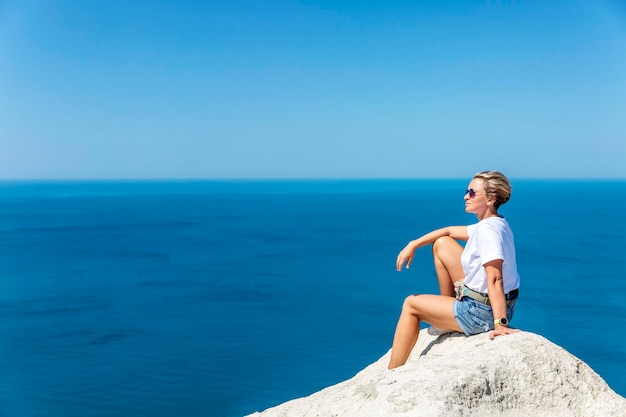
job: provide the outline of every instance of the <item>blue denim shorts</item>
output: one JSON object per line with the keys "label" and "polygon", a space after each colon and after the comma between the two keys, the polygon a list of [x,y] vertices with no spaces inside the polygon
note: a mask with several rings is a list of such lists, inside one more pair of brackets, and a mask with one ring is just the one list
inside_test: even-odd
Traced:
{"label": "blue denim shorts", "polygon": [[[463,300],[455,300],[453,307],[453,313],[457,323],[465,335],[472,335],[493,330],[494,326],[494,319],[492,307],[468,297],[463,297]],[[507,318],[510,322],[513,316],[515,304],[507,307]]]}

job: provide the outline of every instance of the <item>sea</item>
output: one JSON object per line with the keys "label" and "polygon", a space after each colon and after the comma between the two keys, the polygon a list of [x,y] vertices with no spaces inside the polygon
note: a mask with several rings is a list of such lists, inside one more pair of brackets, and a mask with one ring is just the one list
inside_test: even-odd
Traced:
{"label": "sea", "polygon": [[[0,417],[58,417],[175,416],[232,417],[248,415],[346,380],[388,352],[404,297],[417,293],[438,293],[430,248],[419,248],[410,270],[395,271],[396,256],[408,241],[439,227],[475,223],[475,216],[464,211],[464,193],[469,179],[398,180],[0,181]],[[548,180],[512,179],[512,199],[500,209],[514,230],[521,287],[513,327],[540,334],[584,361],[623,397],[626,391],[626,180]]]}

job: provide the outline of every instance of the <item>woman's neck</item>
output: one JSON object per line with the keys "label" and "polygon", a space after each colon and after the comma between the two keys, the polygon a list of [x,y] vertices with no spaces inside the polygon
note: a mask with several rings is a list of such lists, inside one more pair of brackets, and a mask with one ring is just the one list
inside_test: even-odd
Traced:
{"label": "woman's neck", "polygon": [[479,221],[481,221],[491,217],[500,217],[500,215],[496,212],[486,211],[482,216],[478,214],[477,215]]}

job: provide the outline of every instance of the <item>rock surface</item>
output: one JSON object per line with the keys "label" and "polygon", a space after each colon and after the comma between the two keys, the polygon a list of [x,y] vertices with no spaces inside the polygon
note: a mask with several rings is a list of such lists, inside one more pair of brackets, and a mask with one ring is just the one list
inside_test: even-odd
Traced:
{"label": "rock surface", "polygon": [[626,417],[626,399],[615,393],[598,374],[582,361],[565,350],[537,334],[524,332],[489,340],[488,333],[467,337],[458,333],[431,337],[424,328],[420,333],[419,339],[407,364],[392,371],[386,369],[390,352],[352,378],[306,397],[293,400],[250,416],[261,417],[326,417],[447,416],[516,417],[520,416],[565,417],[579,416],[590,417]]}

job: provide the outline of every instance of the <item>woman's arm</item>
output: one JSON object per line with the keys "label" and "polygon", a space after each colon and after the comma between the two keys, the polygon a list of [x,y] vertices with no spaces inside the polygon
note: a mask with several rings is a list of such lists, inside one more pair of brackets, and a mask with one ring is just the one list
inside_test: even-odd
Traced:
{"label": "woman's arm", "polygon": [[[494,319],[499,318],[506,318],[506,302],[504,294],[502,267],[503,262],[502,258],[488,262],[484,266],[487,278],[488,294],[493,313]],[[518,330],[507,328],[509,327],[498,324],[490,335],[490,339],[494,339],[497,336],[518,332]]]}
{"label": "woman's arm", "polygon": [[398,256],[396,266],[398,271],[400,271],[406,262],[406,268],[408,269],[414,257],[415,250],[426,245],[431,244],[439,238],[445,236],[449,236],[457,240],[468,241],[467,226],[449,226],[428,233],[408,243]]}

